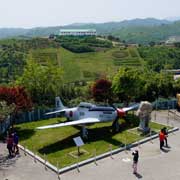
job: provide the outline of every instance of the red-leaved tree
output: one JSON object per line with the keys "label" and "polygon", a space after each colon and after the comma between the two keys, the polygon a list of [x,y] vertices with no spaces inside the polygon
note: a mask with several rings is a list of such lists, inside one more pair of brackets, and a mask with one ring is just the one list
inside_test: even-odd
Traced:
{"label": "red-leaved tree", "polygon": [[100,79],[96,81],[91,88],[91,92],[93,97],[95,101],[100,102],[104,102],[111,101],[112,97],[111,85],[112,85],[111,81],[110,81],[106,79]]}
{"label": "red-leaved tree", "polygon": [[0,87],[0,101],[5,101],[9,106],[13,104],[16,106],[14,106],[13,115],[15,116],[18,112],[30,110],[32,109],[32,103],[31,99],[28,95],[25,89],[26,88],[21,87],[17,86],[19,87]]}

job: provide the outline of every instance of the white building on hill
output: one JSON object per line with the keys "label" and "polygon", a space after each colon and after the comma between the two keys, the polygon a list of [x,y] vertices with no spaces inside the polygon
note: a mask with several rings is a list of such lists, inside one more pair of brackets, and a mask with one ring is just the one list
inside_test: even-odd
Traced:
{"label": "white building on hill", "polygon": [[59,35],[62,36],[96,36],[97,34],[96,29],[60,29],[60,31]]}

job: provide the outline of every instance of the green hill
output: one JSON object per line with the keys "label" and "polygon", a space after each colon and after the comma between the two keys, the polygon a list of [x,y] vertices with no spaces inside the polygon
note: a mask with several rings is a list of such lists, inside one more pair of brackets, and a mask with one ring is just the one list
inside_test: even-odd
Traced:
{"label": "green hill", "polygon": [[[136,48],[112,47],[112,43],[108,43],[104,40],[99,40],[91,41],[84,42],[83,45],[93,47],[93,52],[77,53],[73,52],[62,47],[60,42],[43,38],[24,40],[17,39],[0,40],[0,83],[7,83],[15,81],[17,77],[22,75],[24,68],[28,60],[32,59],[45,67],[49,62],[56,66],[61,66],[64,71],[64,77],[66,82],[83,81],[94,80],[102,76],[111,76],[116,73],[120,66],[135,66],[141,67],[143,63]],[[73,45],[78,42],[74,41],[74,44],[70,43]]]}
{"label": "green hill", "polygon": [[[92,52],[77,53],[64,48],[61,46],[61,42],[56,42],[55,40],[51,40],[44,38],[38,38],[34,39],[24,40],[17,39],[0,40],[0,84],[5,83],[5,84],[14,82],[17,78],[17,77],[22,75],[24,68],[29,60],[32,59],[43,66],[45,66],[50,62],[55,66],[59,66],[63,68],[64,72],[64,76],[65,82],[85,81],[94,80],[104,76],[111,77],[117,72],[120,67],[125,66],[130,66],[138,68],[142,68],[146,67],[153,70],[158,71],[158,72],[163,69],[180,68],[180,48],[176,47],[157,46],[151,47],[146,46],[138,47],[112,46],[106,47],[101,47],[106,45],[106,42],[103,44],[100,40],[89,43],[88,40],[85,45],[90,45],[94,48]],[[77,45],[75,40],[73,43]]]}
{"label": "green hill", "polygon": [[180,21],[178,21],[171,24],[164,24],[157,26],[153,26],[149,27],[145,26],[139,26],[127,28],[126,27],[122,28],[119,30],[114,30],[112,33],[112,35],[117,36],[121,38],[121,40],[124,40],[129,43],[134,43],[147,44],[152,41],[157,42],[159,42],[167,40],[169,37],[174,36],[179,36],[180,34]]}
{"label": "green hill", "polygon": [[19,37],[19,38],[38,37],[46,37],[50,35],[51,34],[59,34],[59,30],[63,28],[69,28],[78,29],[78,28],[82,29],[93,28],[97,30],[98,35],[114,35],[118,37],[122,40],[124,40],[131,43],[137,43],[146,44],[152,41],[159,42],[163,40],[163,41],[167,39],[171,36],[176,36],[180,35],[180,21],[174,22],[169,21],[165,20],[160,20],[152,18],[149,18],[145,19],[139,19],[127,20],[119,22],[96,23],[73,24],[64,26],[48,27],[42,27],[29,29],[17,28],[0,28],[0,38]]}
{"label": "green hill", "polygon": [[31,50],[29,55],[29,59],[30,58],[42,64],[43,64],[47,61],[51,61],[52,62],[56,65],[62,66],[64,70],[64,73],[66,82],[70,82],[88,80],[93,80],[98,78],[102,76],[111,76],[115,74],[121,65],[122,66],[137,66],[141,67],[142,65],[142,61],[140,57],[139,56],[138,51],[134,48],[123,49],[117,48],[111,48],[107,50],[103,51],[96,52],[82,53],[74,53],[67,50],[63,48],[49,48],[47,49],[41,49]]}

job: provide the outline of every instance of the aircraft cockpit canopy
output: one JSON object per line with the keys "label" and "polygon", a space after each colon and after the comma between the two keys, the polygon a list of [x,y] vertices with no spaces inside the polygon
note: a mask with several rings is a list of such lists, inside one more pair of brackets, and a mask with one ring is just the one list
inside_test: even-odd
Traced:
{"label": "aircraft cockpit canopy", "polygon": [[84,108],[89,109],[95,106],[96,105],[90,104],[92,103],[81,102],[78,107],[80,108]]}

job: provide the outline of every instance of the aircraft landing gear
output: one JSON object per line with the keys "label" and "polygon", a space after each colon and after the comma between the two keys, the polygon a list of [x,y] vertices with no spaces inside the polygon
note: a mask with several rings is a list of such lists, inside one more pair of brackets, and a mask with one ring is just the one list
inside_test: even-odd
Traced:
{"label": "aircraft landing gear", "polygon": [[82,136],[84,140],[87,140],[88,138],[88,131],[84,125],[82,128]]}
{"label": "aircraft landing gear", "polygon": [[120,128],[119,121],[118,123],[118,118],[116,118],[113,122],[112,127],[112,131],[115,133],[119,132]]}

